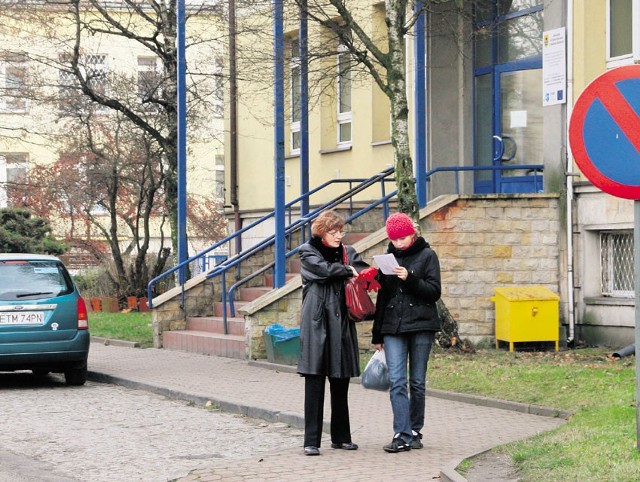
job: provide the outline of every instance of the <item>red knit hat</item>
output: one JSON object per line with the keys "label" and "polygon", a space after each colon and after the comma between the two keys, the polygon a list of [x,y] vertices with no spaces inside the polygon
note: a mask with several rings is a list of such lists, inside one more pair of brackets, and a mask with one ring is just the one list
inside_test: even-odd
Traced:
{"label": "red knit hat", "polygon": [[403,213],[394,213],[387,218],[386,225],[386,231],[389,239],[394,240],[408,236],[416,233],[414,224],[410,217]]}

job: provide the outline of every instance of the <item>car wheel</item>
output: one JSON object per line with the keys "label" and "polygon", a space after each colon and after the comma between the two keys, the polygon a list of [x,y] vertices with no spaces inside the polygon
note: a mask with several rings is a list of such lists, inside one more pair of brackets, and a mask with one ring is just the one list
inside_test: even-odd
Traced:
{"label": "car wheel", "polygon": [[66,384],[72,386],[79,386],[84,385],[87,379],[87,366],[85,365],[84,367],[80,368],[69,369],[64,372],[65,380]]}
{"label": "car wheel", "polygon": [[35,369],[33,370],[32,371],[33,375],[37,377],[43,377],[47,376],[50,372],[49,370],[43,369]]}

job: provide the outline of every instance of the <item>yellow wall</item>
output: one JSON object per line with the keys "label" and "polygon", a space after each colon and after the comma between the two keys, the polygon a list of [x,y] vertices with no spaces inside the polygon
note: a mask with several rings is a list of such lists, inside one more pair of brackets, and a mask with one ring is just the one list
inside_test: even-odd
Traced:
{"label": "yellow wall", "polygon": [[574,20],[573,24],[574,32],[574,50],[573,54],[574,84],[574,101],[591,81],[606,70],[606,2],[602,0],[574,0]]}
{"label": "yellow wall", "polygon": [[[366,75],[355,76],[352,81],[352,148],[342,149],[337,148],[337,116],[335,86],[314,78],[314,65],[310,67],[309,162],[309,187],[313,188],[331,179],[366,178],[392,165],[393,155],[389,135],[390,118],[388,100]],[[239,59],[238,140],[238,187],[239,207],[241,211],[273,210],[275,186],[273,124],[274,83],[272,59],[273,42],[271,19],[264,14],[262,26],[265,33],[257,43],[256,37],[239,37],[239,51],[252,47],[252,59]],[[286,202],[300,196],[300,158],[289,154],[289,110],[285,113],[286,136],[285,141],[287,156],[285,164],[286,185],[285,190]],[[368,32],[380,32],[384,17],[381,8],[368,4],[358,11],[358,20]],[[336,42],[310,21],[309,26],[310,43],[319,38],[327,42]],[[326,201],[329,197],[345,190],[343,185],[311,199],[312,204]],[[285,61],[285,74],[287,81],[285,92],[288,107],[289,88],[288,84],[289,64]],[[379,189],[374,193],[370,192],[363,194],[362,199],[379,198]],[[335,72],[335,58],[325,59],[325,65]],[[297,35],[297,25],[291,25],[285,35]],[[229,157],[227,153],[226,173],[229,174]],[[230,190],[227,184],[227,203]],[[251,18],[252,26],[257,21]],[[324,88],[324,94],[317,93]],[[256,50],[261,47],[260,55]]]}
{"label": "yellow wall", "polygon": [[[62,123],[57,122],[55,106],[43,102],[32,101],[26,113],[0,113],[0,152],[27,152],[30,165],[51,163],[57,159],[59,150],[64,140],[65,131]],[[32,19],[28,14],[14,16],[8,11],[0,12],[0,52],[25,52],[32,57],[57,59],[63,49],[68,49],[74,26],[57,10],[49,15],[40,7],[35,7],[37,11]],[[188,163],[187,192],[202,195],[214,194],[215,172],[215,156],[224,154],[224,122],[222,118],[211,117],[210,111],[202,129],[197,130],[188,122]],[[216,56],[224,55],[224,47],[215,18],[208,17],[191,17],[187,26],[187,45],[194,43],[187,51],[187,62],[207,74],[214,72],[213,62]],[[83,39],[83,48],[92,53],[108,54],[107,64],[110,73],[124,73],[135,77],[138,68],[137,61],[138,56],[154,56],[151,52],[136,42],[113,36],[97,35]],[[59,72],[52,66],[30,61],[29,66],[30,80],[34,83],[49,79],[48,84],[57,84]],[[41,89],[37,94],[41,96],[54,94],[56,90]],[[195,44],[196,38],[203,43]]]}

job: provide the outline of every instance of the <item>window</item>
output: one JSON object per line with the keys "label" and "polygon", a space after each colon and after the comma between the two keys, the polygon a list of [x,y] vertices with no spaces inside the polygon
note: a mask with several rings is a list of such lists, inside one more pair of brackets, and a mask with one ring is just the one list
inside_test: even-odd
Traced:
{"label": "window", "polygon": [[102,95],[107,95],[108,91],[108,81],[107,56],[103,54],[90,54],[85,56],[80,60],[84,65],[84,69],[87,81],[90,87],[96,92]]}
{"label": "window", "polygon": [[629,63],[633,59],[637,60],[640,59],[640,46],[637,44],[640,39],[640,24],[633,19],[640,16],[640,0],[606,0],[607,55],[608,67],[613,67],[623,64]]}
{"label": "window", "polygon": [[23,153],[0,153],[0,207],[6,207],[15,205],[17,200],[21,197],[22,188],[27,175],[27,154]]}
{"label": "window", "polygon": [[160,107],[154,100],[158,99],[161,94],[161,89],[162,75],[157,57],[138,57],[138,81],[137,85],[138,93],[138,97],[145,110],[152,111],[157,111]]}
{"label": "window", "polygon": [[339,52],[337,65],[338,75],[338,97],[337,101],[338,113],[338,146],[344,146],[351,145],[352,136],[351,85],[351,62],[349,53],[344,45],[340,45],[338,51]]}
{"label": "window", "polygon": [[[59,70],[59,93],[62,109],[67,108],[73,110],[81,109],[87,110],[90,101],[79,89],[78,81],[70,66],[70,57],[66,54],[60,55],[60,64],[66,67]],[[107,61],[107,56],[103,54],[91,54],[87,55],[82,55],[79,60],[79,68],[81,73],[86,79],[88,86],[100,95],[106,96],[108,92],[109,81]],[[107,108],[103,106],[98,106],[97,110],[106,110]]]}
{"label": "window", "polygon": [[26,81],[27,73],[27,60],[24,54],[6,52],[0,58],[0,111],[4,112],[23,113],[27,111],[27,102],[26,95],[27,85]]}
{"label": "window", "polygon": [[215,155],[215,184],[214,189],[215,195],[218,201],[222,203],[224,202],[224,186],[225,184],[224,179],[225,175],[224,166],[224,155]]}
{"label": "window", "polygon": [[606,296],[632,298],[635,296],[634,277],[634,246],[633,231],[609,231],[611,232],[600,232],[601,274],[601,289],[602,295]]}
{"label": "window", "polygon": [[290,39],[290,77],[291,93],[290,97],[291,101],[291,113],[290,134],[291,132],[290,146],[291,154],[296,155],[300,153],[301,138],[300,129],[301,107],[301,61],[299,49],[299,43],[297,39]]}
{"label": "window", "polygon": [[224,65],[224,57],[218,56],[215,60],[215,67],[214,76],[215,88],[213,104],[213,113],[214,117],[221,118],[224,116],[224,73],[223,69]]}

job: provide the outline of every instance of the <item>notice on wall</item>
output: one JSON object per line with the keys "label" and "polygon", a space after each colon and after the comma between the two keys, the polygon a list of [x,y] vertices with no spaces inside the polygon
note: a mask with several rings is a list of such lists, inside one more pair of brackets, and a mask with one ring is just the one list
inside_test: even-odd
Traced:
{"label": "notice on wall", "polygon": [[547,106],[566,103],[566,31],[565,27],[543,32],[543,106]]}

